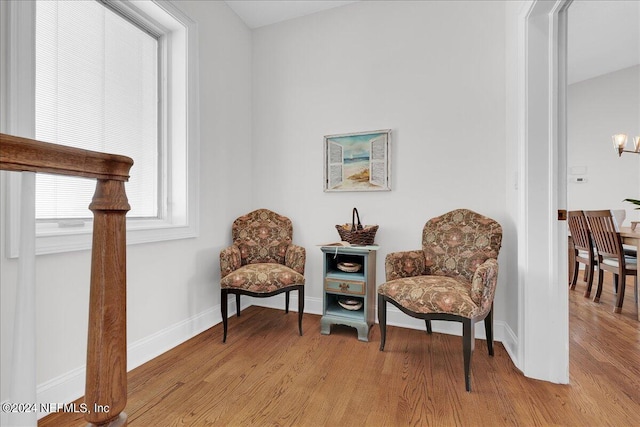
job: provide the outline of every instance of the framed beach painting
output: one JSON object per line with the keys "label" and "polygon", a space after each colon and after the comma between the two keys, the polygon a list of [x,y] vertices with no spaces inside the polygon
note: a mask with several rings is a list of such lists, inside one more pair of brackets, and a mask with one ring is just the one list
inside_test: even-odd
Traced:
{"label": "framed beach painting", "polygon": [[324,192],[343,191],[390,191],[390,139],[391,129],[384,130],[324,136]]}

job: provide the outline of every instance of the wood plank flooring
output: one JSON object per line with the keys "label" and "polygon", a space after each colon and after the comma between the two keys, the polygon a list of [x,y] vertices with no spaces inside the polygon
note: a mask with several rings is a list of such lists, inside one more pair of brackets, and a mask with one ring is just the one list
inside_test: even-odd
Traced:
{"label": "wood plank flooring", "polygon": [[[129,396],[126,411],[130,427],[163,426],[424,426],[640,426],[640,330],[630,282],[626,288],[630,290],[621,314],[613,314],[614,297],[608,284],[599,305],[583,297],[584,283],[579,282],[575,290],[570,292],[570,385],[558,385],[526,378],[516,369],[502,345],[496,342],[494,358],[488,356],[485,340],[477,340],[472,362],[472,393],[465,392],[461,337],[389,327],[385,352],[379,352],[380,333],[376,324],[367,343],[358,341],[355,329],[335,325],[330,336],[320,335],[319,316],[305,314],[302,338],[297,334],[297,314],[253,306],[230,320],[227,344],[222,344],[222,325],[217,325],[129,373]],[[81,415],[57,413],[41,419],[38,426],[84,426]]]}

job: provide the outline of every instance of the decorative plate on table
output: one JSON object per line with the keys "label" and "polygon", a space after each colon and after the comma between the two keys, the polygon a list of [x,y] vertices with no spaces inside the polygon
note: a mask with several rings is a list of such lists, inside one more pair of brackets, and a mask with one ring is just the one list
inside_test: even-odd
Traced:
{"label": "decorative plate on table", "polygon": [[347,310],[354,311],[356,311],[362,308],[363,304],[362,300],[355,299],[349,298],[342,298],[338,300],[338,304],[343,308]]}
{"label": "decorative plate on table", "polygon": [[337,264],[337,268],[342,271],[351,273],[359,271],[361,268],[361,264],[357,263],[347,262],[341,262]]}

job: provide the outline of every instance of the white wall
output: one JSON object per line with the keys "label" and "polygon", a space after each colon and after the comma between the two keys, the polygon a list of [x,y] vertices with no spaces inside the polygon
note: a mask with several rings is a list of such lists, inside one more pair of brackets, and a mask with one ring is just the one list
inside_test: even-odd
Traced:
{"label": "white wall", "polygon": [[[381,225],[375,240],[380,246],[377,268],[378,283],[384,282],[384,257],[388,252],[421,248],[421,230],[427,219],[459,207],[467,207],[499,220],[505,227],[505,245],[500,257],[501,269],[495,307],[497,324],[516,317],[516,300],[506,300],[516,286],[515,270],[505,267],[516,263],[514,225],[507,211],[505,117],[505,4],[501,2],[361,2],[253,31],[253,127],[254,205],[273,209],[293,218],[295,241],[307,248],[307,306],[320,307],[322,269],[320,251],[315,245],[339,238],[333,225],[350,221],[352,207],[357,206],[364,223]],[[323,135],[373,130],[392,128],[392,192],[367,193],[323,193]]]}
{"label": "white wall", "polygon": [[[252,207],[251,178],[251,33],[235,14],[222,2],[180,1],[177,5],[199,24],[201,146],[199,215],[200,219],[200,233],[198,238],[150,244],[128,246],[127,263],[128,296],[127,303],[129,358],[130,367],[147,360],[220,321],[219,306],[219,251],[229,243],[231,221]],[[90,253],[82,251],[37,257],[37,381],[39,385],[39,403],[69,401],[84,394],[84,377],[82,371],[86,358]],[[3,208],[0,213],[1,334],[2,378],[1,401],[7,400],[13,325],[17,263],[15,259],[7,259],[5,235],[6,176],[4,171],[0,188]]]}
{"label": "white wall", "polygon": [[[632,147],[631,138],[640,134],[640,65],[631,67],[573,84],[568,86],[568,206],[570,210],[626,209],[626,226],[632,220],[640,220],[640,211],[634,210],[634,206],[627,202],[622,202],[626,198],[640,198],[640,155],[624,153],[620,158],[612,146],[611,135],[618,133],[625,133],[629,135],[628,150]],[[573,183],[572,178],[586,178],[586,183]],[[586,169],[586,174],[578,173]]]}

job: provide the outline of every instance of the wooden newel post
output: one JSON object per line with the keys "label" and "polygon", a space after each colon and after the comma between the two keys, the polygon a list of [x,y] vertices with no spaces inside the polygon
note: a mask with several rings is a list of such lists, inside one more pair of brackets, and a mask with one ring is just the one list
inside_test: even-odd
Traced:
{"label": "wooden newel post", "polygon": [[94,215],[88,338],[85,401],[87,412],[84,418],[93,426],[127,426],[127,417],[123,411],[127,400],[127,351],[126,328],[126,222],[125,215],[130,208],[125,192],[123,181],[98,179],[95,193],[90,208]]}
{"label": "wooden newel post", "polygon": [[0,133],[0,170],[37,172],[97,179],[96,190],[90,208],[94,214],[87,356],[85,401],[86,409],[85,419],[93,426],[127,426],[127,417],[123,411],[127,400],[126,284],[126,231],[125,214],[130,210],[123,183],[129,179],[129,171],[134,161],[129,157],[92,151],[34,140]]}

